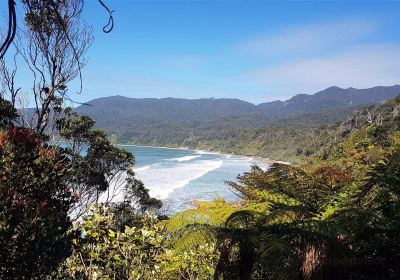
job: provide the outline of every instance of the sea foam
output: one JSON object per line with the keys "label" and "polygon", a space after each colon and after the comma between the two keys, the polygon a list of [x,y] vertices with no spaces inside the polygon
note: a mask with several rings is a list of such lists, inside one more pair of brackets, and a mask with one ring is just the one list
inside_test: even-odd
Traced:
{"label": "sea foam", "polygon": [[152,165],[148,165],[141,167],[137,168],[133,168],[133,169],[135,172],[140,171],[146,170],[150,168],[151,166]]}
{"label": "sea foam", "polygon": [[185,156],[176,158],[168,159],[166,160],[171,161],[176,161],[181,162],[193,160],[193,159],[201,157],[199,156],[201,155],[196,155],[194,156]]}
{"label": "sea foam", "polygon": [[194,150],[196,154],[205,155],[221,155],[220,153],[216,152],[207,151],[203,150]]}
{"label": "sea foam", "polygon": [[136,172],[137,178],[146,183],[146,187],[150,190],[150,195],[160,199],[164,199],[168,197],[168,195],[176,189],[184,187],[192,181],[197,179],[214,170],[222,166],[223,160],[217,159],[219,160],[199,160],[191,162],[186,162],[183,164],[178,164],[171,166],[165,165],[161,165],[142,170],[137,170]]}

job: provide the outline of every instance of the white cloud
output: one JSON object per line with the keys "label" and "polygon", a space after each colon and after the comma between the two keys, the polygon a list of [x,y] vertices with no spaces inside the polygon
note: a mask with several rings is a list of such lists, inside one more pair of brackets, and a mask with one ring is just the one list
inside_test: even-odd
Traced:
{"label": "white cloud", "polygon": [[397,60],[400,56],[400,45],[374,41],[374,37],[381,27],[381,22],[374,17],[361,17],[354,16],[323,22],[316,22],[306,25],[297,25],[274,31],[237,44],[236,48],[250,60],[256,58],[259,64],[258,68],[249,69],[244,76],[243,82],[264,92],[264,100],[272,100],[289,98],[298,93],[314,93],[330,86],[353,87],[365,88],[380,85],[392,85],[400,82],[400,70]]}
{"label": "white cloud", "polygon": [[255,55],[268,55],[300,53],[306,51],[313,52],[327,48],[337,47],[339,45],[348,44],[363,38],[376,30],[378,23],[373,19],[349,18],[340,20],[321,22],[300,26],[294,26],[283,29],[239,43],[236,48],[242,52]]}
{"label": "white cloud", "polygon": [[301,92],[306,93],[312,93],[330,86],[350,87],[365,88],[380,85],[391,85],[400,83],[400,69],[399,65],[400,53],[400,45],[394,44],[368,44],[366,45],[357,45],[349,48],[345,51],[338,53],[325,56],[313,57],[300,59],[284,63],[272,65],[255,71],[245,75],[247,80],[264,86],[268,92],[272,92],[276,94],[278,90],[291,95]]}

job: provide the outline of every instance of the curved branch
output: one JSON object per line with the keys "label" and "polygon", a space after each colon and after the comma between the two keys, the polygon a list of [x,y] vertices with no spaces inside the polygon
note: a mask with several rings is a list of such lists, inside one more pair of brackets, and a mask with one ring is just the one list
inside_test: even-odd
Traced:
{"label": "curved branch", "polygon": [[8,3],[9,17],[8,28],[8,32],[5,40],[1,46],[0,49],[0,59],[2,59],[7,51],[9,47],[14,39],[16,32],[16,19],[15,4],[14,0],[9,0]]}
{"label": "curved branch", "polygon": [[109,33],[113,30],[114,26],[114,21],[112,13],[115,11],[109,9],[104,3],[102,0],[98,0],[101,5],[105,8],[109,15],[109,19],[107,25],[103,27],[103,32],[105,33]]}

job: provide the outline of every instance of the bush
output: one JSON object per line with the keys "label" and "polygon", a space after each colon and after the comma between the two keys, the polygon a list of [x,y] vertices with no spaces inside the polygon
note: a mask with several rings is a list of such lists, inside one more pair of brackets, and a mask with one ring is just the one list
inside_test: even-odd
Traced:
{"label": "bush", "polygon": [[67,213],[73,201],[72,194],[62,185],[63,169],[63,159],[56,150],[48,147],[32,134],[31,130],[12,127],[5,131],[0,131],[0,246],[1,250],[0,261],[0,279],[43,279],[43,276],[53,269],[70,254],[70,245],[73,233],[68,231],[71,223]]}
{"label": "bush", "polygon": [[99,205],[93,207],[84,218],[82,222],[77,222],[73,228],[82,231],[82,235],[78,238],[74,239],[74,248],[72,256],[70,256],[59,270],[57,277],[63,279],[154,279],[157,273],[158,265],[157,257],[164,252],[163,246],[165,241],[164,229],[156,224],[157,220],[155,217],[149,214],[142,216],[140,223],[141,227],[127,226],[119,231],[114,214],[106,207]]}

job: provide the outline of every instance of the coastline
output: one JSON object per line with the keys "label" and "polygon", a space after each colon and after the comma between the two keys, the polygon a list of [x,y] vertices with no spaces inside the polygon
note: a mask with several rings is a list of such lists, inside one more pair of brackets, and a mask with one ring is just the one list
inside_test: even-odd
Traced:
{"label": "coastline", "polygon": [[240,157],[247,158],[263,163],[268,165],[272,165],[273,163],[290,164],[290,162],[280,161],[273,160],[268,158],[258,156],[244,155],[231,153],[227,153],[219,151],[215,151],[200,149],[192,149],[188,147],[171,147],[159,146],[145,145],[133,144],[117,143],[114,145],[122,146],[143,147],[154,148],[178,150],[192,151],[198,153],[206,153],[223,155],[228,156],[236,156]]}
{"label": "coastline", "polygon": [[[221,155],[230,156],[236,156],[245,158],[249,158],[262,163],[264,164],[271,165],[275,163],[287,164],[291,164],[290,162],[284,161],[273,160],[269,158],[258,156],[247,155],[231,153],[224,152],[212,150],[197,149],[193,149],[188,147],[172,147],[164,146],[142,145],[136,144],[118,143],[114,143],[114,145],[121,146],[145,147],[152,148],[166,149],[175,150],[179,150],[192,151],[200,154],[201,153],[217,154]],[[64,143],[63,141],[59,140],[57,141],[52,141],[55,143]]]}
{"label": "coastline", "polygon": [[159,146],[145,145],[129,144],[117,143],[113,145],[124,146],[142,147],[156,148],[165,149],[186,150],[191,151],[195,151],[197,150],[193,150],[186,147],[169,147]]}

